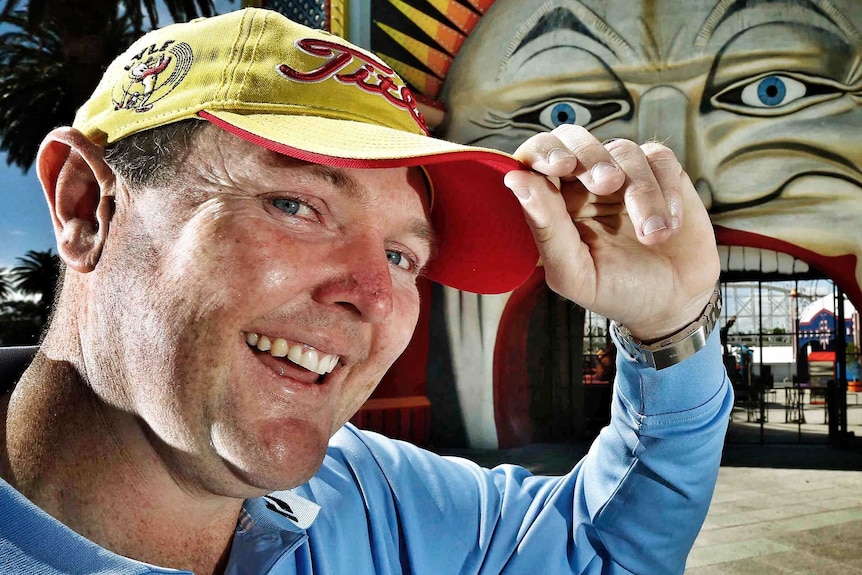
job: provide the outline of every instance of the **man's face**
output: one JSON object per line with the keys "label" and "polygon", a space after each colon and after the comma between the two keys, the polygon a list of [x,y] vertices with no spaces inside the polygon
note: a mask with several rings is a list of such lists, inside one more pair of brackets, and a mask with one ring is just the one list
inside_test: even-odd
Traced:
{"label": "man's face", "polygon": [[[337,169],[294,161],[212,128],[199,137],[174,183],[167,189],[134,190],[118,197],[108,241],[96,272],[102,276],[98,325],[110,327],[98,335],[103,352],[98,365],[109,365],[130,410],[142,423],[149,440],[174,474],[188,483],[232,495],[247,496],[242,486],[251,485],[266,490],[291,487],[306,481],[321,464],[328,438],[354,414],[410,340],[419,313],[416,276],[430,256],[432,239],[421,173],[405,168],[373,170]],[[301,367],[283,355],[288,354],[316,371]],[[261,352],[266,337],[274,349]]]}
{"label": "man's face", "polygon": [[806,271],[810,264],[839,282],[858,304],[862,299],[862,172],[862,108],[860,104],[862,8],[856,0],[729,2],[708,0],[497,0],[465,43],[448,76],[445,96],[448,108],[446,136],[457,141],[512,150],[529,135],[565,123],[579,123],[600,138],[623,137],[641,141],[656,139],[672,147],[690,175],[716,224],[719,242],[731,247],[723,249],[723,268],[777,274]]}

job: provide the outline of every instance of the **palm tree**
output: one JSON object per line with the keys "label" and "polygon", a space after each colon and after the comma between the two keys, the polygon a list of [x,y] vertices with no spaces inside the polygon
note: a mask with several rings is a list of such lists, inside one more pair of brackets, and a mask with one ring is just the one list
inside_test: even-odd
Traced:
{"label": "palm tree", "polygon": [[4,267],[0,267],[0,301],[6,300],[10,296],[13,289],[12,283],[8,275],[7,269]]}
{"label": "palm tree", "polygon": [[[7,162],[28,170],[32,164],[42,137],[54,126],[70,124],[76,110],[89,96],[110,61],[144,31],[144,12],[154,27],[158,25],[158,2],[154,0],[121,1],[115,0],[30,0],[25,8],[18,9],[24,0],[6,0],[0,15],[0,24],[12,24],[13,30],[0,35],[0,149],[8,152]],[[215,14],[213,0],[162,0],[175,22]]]}
{"label": "palm tree", "polygon": [[38,251],[30,250],[22,257],[17,258],[21,264],[12,268],[11,275],[17,289],[23,293],[40,297],[38,303],[42,326],[46,323],[52,307],[57,283],[59,276],[59,259],[52,249],[44,251]]}

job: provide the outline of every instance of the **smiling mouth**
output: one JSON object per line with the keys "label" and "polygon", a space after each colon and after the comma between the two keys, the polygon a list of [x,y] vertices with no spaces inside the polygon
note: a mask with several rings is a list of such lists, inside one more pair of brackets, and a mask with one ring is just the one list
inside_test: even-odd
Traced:
{"label": "smiling mouth", "polygon": [[[261,352],[267,353],[273,357],[284,361],[296,368],[301,368],[306,371],[315,373],[319,376],[315,383],[321,383],[325,377],[335,369],[341,359],[338,355],[324,353],[305,343],[290,341],[283,338],[269,336],[251,332],[243,333],[246,342],[249,346]],[[280,375],[285,375],[284,371],[280,371]]]}

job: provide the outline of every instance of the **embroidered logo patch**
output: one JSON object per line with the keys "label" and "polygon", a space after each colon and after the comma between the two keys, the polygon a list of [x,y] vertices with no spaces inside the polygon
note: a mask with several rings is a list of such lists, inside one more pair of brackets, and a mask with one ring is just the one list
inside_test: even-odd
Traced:
{"label": "embroidered logo patch", "polygon": [[127,79],[115,86],[112,95],[114,110],[128,109],[141,113],[151,110],[154,104],[171,92],[186,76],[192,64],[194,57],[191,46],[187,43],[170,40],[160,45],[153,44],[132,57],[125,67]]}
{"label": "embroidered logo patch", "polygon": [[[398,81],[394,71],[383,63],[355,49],[325,40],[307,38],[295,41],[296,46],[305,53],[327,59],[318,68],[307,72],[299,71],[285,64],[277,65],[277,71],[287,79],[298,82],[317,83],[334,77],[341,84],[352,84],[364,91],[385,98],[390,104],[407,111],[426,135],[429,133],[423,117],[417,106],[415,98],[408,88]],[[354,62],[360,67],[353,66]]]}
{"label": "embroidered logo patch", "polygon": [[263,497],[267,508],[274,512],[284,516],[295,523],[299,520],[296,515],[288,503],[271,495]]}

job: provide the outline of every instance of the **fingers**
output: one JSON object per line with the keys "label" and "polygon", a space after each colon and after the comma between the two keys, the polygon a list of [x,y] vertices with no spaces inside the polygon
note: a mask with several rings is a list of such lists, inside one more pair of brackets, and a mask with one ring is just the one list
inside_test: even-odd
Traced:
{"label": "fingers", "polygon": [[627,209],[620,194],[613,194],[605,196],[593,194],[588,191],[581,185],[567,185],[563,195],[567,211],[572,219],[576,221],[589,219],[623,215],[627,214]]}
{"label": "fingers", "polygon": [[[516,150],[515,155],[522,162],[545,177],[563,195],[567,214],[575,220],[628,213],[638,239],[644,245],[654,245],[667,241],[682,224],[683,210],[681,179],[684,173],[678,160],[670,149],[658,143],[650,142],[641,146],[624,139],[613,140],[604,145],[580,125],[562,125],[550,132],[539,134],[529,139]],[[619,197],[624,200],[625,208],[612,202],[620,202]],[[608,202],[600,202],[599,198],[614,199]]]}
{"label": "fingers", "polygon": [[625,181],[625,174],[621,171],[608,151],[596,138],[581,126],[565,124],[555,128],[552,132],[539,134],[527,140],[513,154],[522,162],[538,172],[552,177],[567,180],[578,179],[591,193],[605,195],[618,191]]}
{"label": "fingers", "polygon": [[629,140],[614,140],[607,145],[609,152],[627,176],[623,189],[623,194],[627,210],[639,240],[646,245],[653,245],[666,241],[681,224],[682,218],[681,183],[682,168],[672,151],[663,145],[652,142],[639,146]]}
{"label": "fingers", "polygon": [[563,196],[553,184],[540,174],[532,171],[521,170],[507,173],[503,181],[520,200],[527,222],[531,229],[546,271],[546,281],[550,287],[559,293],[573,293],[572,285],[563,285],[574,281],[588,283],[595,275],[591,272],[592,264],[588,248],[581,240],[580,235],[567,210]]}

